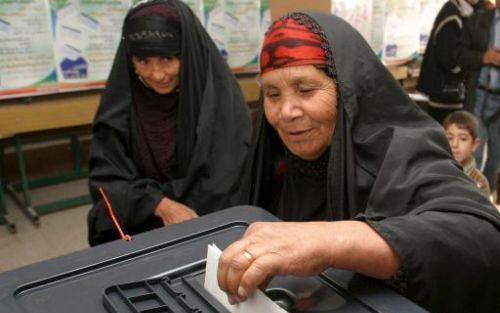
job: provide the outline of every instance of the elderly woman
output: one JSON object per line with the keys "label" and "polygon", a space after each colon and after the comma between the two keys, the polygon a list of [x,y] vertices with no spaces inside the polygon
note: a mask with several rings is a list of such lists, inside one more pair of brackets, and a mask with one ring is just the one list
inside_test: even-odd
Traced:
{"label": "elderly woman", "polygon": [[251,128],[248,108],[237,82],[215,45],[191,10],[182,2],[175,0],[142,1],[127,14],[123,27],[122,38],[93,126],[93,137],[90,154],[90,176],[89,183],[94,205],[88,216],[89,242],[93,245],[119,238],[119,233],[105,204],[104,197],[99,190],[101,186],[108,199],[119,226],[123,227],[124,231],[132,234],[190,219],[202,214],[225,208],[240,201],[235,197],[239,187],[241,174],[250,142]]}
{"label": "elderly woman", "polygon": [[412,102],[380,62],[360,35],[349,25],[337,17],[318,13],[294,13],[275,21],[266,35],[261,56],[261,81],[263,101],[258,117],[249,175],[250,203],[266,208],[287,222],[251,224],[242,238],[225,249],[219,262],[218,281],[232,303],[243,301],[259,286],[263,286],[274,275],[315,275],[330,267],[352,271],[385,281],[412,300],[433,312],[495,312],[499,311],[500,255],[500,217],[486,197],[467,177],[452,158],[443,130]]}

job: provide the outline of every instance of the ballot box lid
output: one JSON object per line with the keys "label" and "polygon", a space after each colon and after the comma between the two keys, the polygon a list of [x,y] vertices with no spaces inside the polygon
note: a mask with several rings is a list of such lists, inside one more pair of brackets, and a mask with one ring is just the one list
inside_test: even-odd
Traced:
{"label": "ballot box lid", "polygon": [[[0,274],[0,313],[71,313],[186,312],[196,313],[228,311],[203,288],[204,272],[208,245],[214,243],[222,249],[242,236],[249,224],[258,221],[278,221],[278,219],[263,209],[249,206],[238,206],[188,221],[137,235],[130,242],[119,240]],[[277,303],[291,312],[337,312],[350,313],[377,312],[394,313],[399,312],[418,313],[427,312],[380,282],[352,272],[332,269],[313,277],[275,277],[266,289],[267,295]]]}

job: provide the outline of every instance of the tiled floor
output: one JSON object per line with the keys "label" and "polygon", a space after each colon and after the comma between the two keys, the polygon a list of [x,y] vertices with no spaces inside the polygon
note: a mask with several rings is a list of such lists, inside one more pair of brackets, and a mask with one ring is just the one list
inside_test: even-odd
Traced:
{"label": "tiled floor", "polygon": [[[0,272],[9,270],[76,251],[87,248],[88,246],[86,237],[87,233],[86,218],[90,205],[71,208],[40,216],[39,226],[34,226],[23,213],[7,196],[6,202],[9,219],[16,224],[17,232],[12,235],[4,225],[0,225]],[[87,190],[86,179],[49,187],[35,189],[32,193],[33,204],[45,203],[63,196],[84,194]]]}

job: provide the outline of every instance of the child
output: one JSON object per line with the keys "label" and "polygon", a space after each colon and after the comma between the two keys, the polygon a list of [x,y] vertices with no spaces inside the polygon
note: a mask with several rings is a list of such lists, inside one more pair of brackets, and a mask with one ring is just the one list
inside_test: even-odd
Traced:
{"label": "child", "polygon": [[443,125],[447,137],[454,157],[463,167],[464,171],[477,185],[483,191],[490,197],[490,190],[488,182],[484,175],[476,168],[476,163],[472,153],[478,148],[480,141],[478,137],[478,132],[479,126],[477,118],[472,114],[463,110],[450,113],[444,120]]}

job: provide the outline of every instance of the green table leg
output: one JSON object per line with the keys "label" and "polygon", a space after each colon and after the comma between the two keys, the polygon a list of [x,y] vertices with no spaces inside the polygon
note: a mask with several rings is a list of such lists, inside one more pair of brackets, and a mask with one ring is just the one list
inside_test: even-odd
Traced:
{"label": "green table leg", "polygon": [[81,154],[80,143],[77,136],[73,135],[70,138],[71,142],[71,146],[73,165],[73,169],[75,173],[82,173],[82,165]]}
{"label": "green table leg", "polygon": [[17,232],[16,225],[9,220],[9,216],[7,213],[7,207],[5,204],[4,187],[4,183],[1,176],[6,177],[7,175],[7,168],[5,165],[4,151],[2,143],[0,141],[0,199],[0,225],[6,225],[8,230],[12,233]]}
{"label": "green table leg", "polygon": [[[20,135],[15,137],[16,158],[20,177],[19,183],[10,184],[6,184],[6,190],[15,202],[35,225],[39,225],[39,215],[54,212],[66,208],[86,204],[91,202],[91,198],[89,194],[82,195],[49,202],[40,205],[32,206],[30,188],[34,188],[52,185],[62,183],[73,180],[87,177],[88,174],[86,170],[83,170],[81,156],[80,143],[77,135],[71,135],[70,137],[73,165],[73,169],[71,172],[59,175],[55,175],[36,179],[29,179],[27,173]],[[22,194],[22,199],[18,195],[19,190]]]}
{"label": "green table leg", "polygon": [[31,197],[29,187],[29,183],[27,174],[26,169],[24,157],[24,153],[22,149],[22,145],[21,138],[16,135],[15,138],[15,142],[16,158],[18,166],[20,177],[20,182],[21,190],[23,195],[23,199],[20,199],[13,185],[9,184],[6,185],[6,189],[15,202],[23,211],[33,224],[38,225],[39,223],[39,215],[34,209],[31,204]]}

